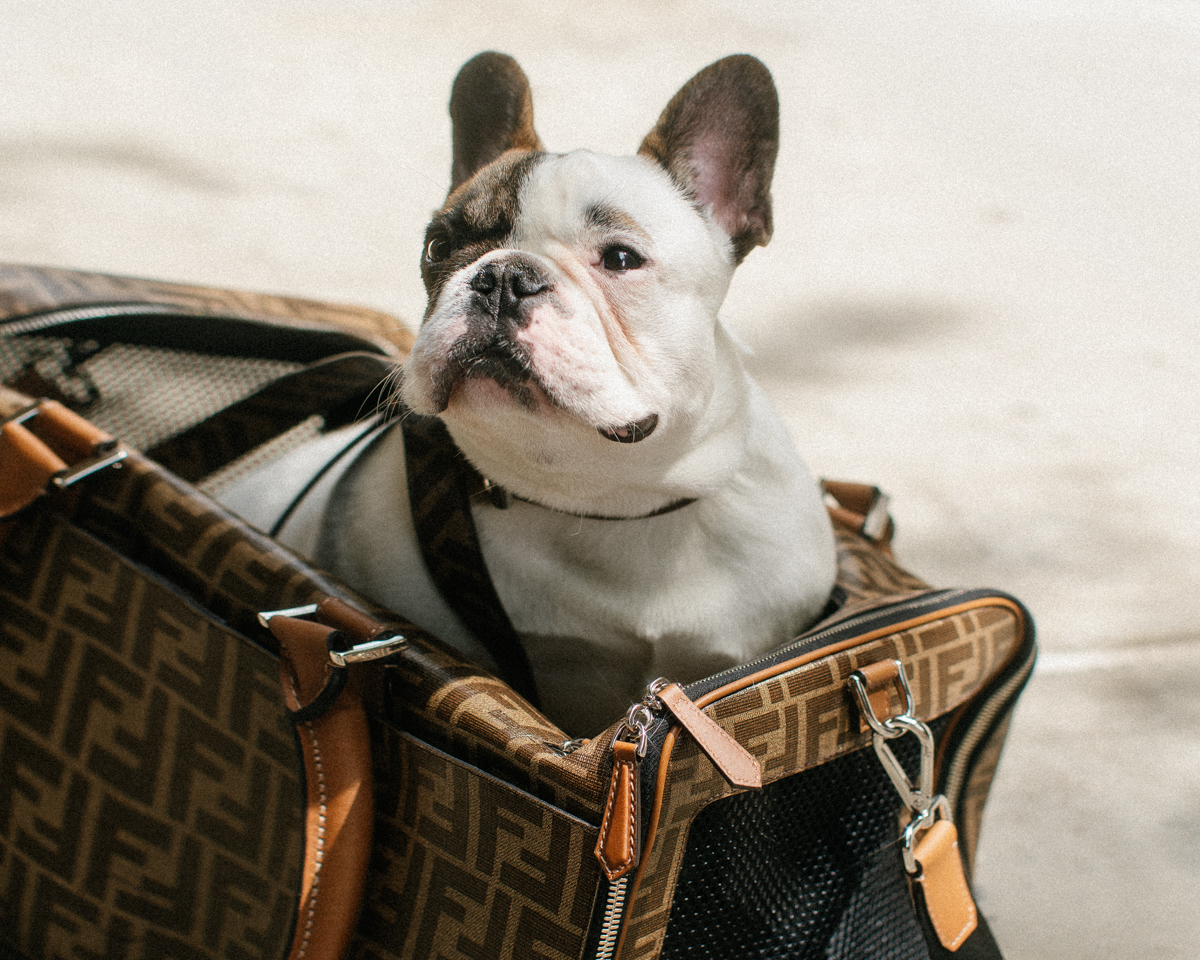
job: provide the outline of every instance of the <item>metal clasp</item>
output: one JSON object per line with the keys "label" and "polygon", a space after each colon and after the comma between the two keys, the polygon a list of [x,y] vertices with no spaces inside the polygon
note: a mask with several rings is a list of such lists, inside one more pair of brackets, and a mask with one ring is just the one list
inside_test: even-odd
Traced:
{"label": "metal clasp", "polygon": [[618,729],[618,737],[623,733],[631,734],[631,742],[636,741],[637,745],[636,755],[639,759],[644,758],[647,752],[649,743],[649,729],[656,717],[663,710],[663,703],[658,698],[657,694],[671,683],[667,678],[658,678],[648,686],[646,695],[641,702],[632,705],[626,715],[623,730]]}
{"label": "metal clasp", "polygon": [[330,648],[328,652],[330,659],[336,666],[341,667],[383,659],[406,649],[408,644],[407,638],[398,633],[393,633],[364,643],[353,645],[345,650],[341,651]]}
{"label": "metal clasp", "polygon": [[[910,874],[917,874],[918,868],[913,851],[918,836],[938,819],[952,820],[950,805],[945,796],[934,793],[935,742],[930,728],[914,716],[914,699],[902,666],[899,661],[892,661],[897,671],[897,682],[905,703],[904,710],[900,715],[879,719],[872,707],[862,675],[857,671],[851,675],[848,682],[862,716],[872,731],[872,741],[875,752],[901,800],[913,816],[903,832],[903,854],[905,866]],[[889,742],[907,733],[914,735],[920,746],[920,762],[917,783],[913,783],[904,767],[892,751]]]}
{"label": "metal clasp", "polygon": [[98,445],[93,456],[55,474],[51,479],[51,483],[58,489],[65,489],[77,482],[105,468],[118,465],[128,457],[127,451],[119,447],[116,439]]}
{"label": "metal clasp", "polygon": [[[329,647],[328,652],[331,663],[340,668],[387,658],[406,649],[408,644],[407,637],[392,630],[365,642],[350,645],[340,650]],[[318,604],[313,603],[292,608],[258,612],[258,621],[264,627],[269,627],[270,620],[277,616],[300,618],[313,617],[318,611]],[[339,636],[347,637],[347,633],[339,632]]]}

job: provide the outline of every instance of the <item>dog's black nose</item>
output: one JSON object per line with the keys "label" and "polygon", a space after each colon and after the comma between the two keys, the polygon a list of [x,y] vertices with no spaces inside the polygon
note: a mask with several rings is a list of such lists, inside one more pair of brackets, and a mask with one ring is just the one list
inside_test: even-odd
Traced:
{"label": "dog's black nose", "polygon": [[527,261],[519,260],[496,261],[481,267],[469,281],[470,288],[482,298],[485,309],[495,318],[505,317],[521,325],[528,320],[523,315],[524,302],[548,289],[550,284],[537,267]]}

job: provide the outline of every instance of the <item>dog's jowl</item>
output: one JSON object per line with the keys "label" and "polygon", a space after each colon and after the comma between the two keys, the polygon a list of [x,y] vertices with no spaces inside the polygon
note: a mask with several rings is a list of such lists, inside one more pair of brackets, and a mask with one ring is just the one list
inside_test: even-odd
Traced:
{"label": "dog's jowl", "polygon": [[[752,249],[769,241],[772,228],[770,192],[778,138],[778,99],[768,70],[752,56],[732,56],[703,69],[675,95],[635,155],[545,152],[535,130],[528,82],[516,62],[488,52],[465,64],[453,85],[453,158],[450,194],[429,225],[419,259],[429,302],[398,393],[411,417],[436,417],[489,491],[469,506],[487,573],[525,652],[544,712],[572,735],[593,735],[615,722],[657,676],[688,682],[745,661],[795,636],[821,612],[834,581],[832,531],[819,491],[775,411],[743,369],[740,350],[717,316],[735,267]],[[284,458],[225,494],[227,503],[267,529],[291,505],[279,537],[373,598],[503,672],[445,599],[427,570],[410,507],[403,419],[366,437],[294,505],[295,496],[347,440],[333,433]]]}

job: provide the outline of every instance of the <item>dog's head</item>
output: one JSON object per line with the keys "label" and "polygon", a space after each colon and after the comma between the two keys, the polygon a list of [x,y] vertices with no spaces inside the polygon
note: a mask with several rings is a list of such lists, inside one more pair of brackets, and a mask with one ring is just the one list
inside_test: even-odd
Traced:
{"label": "dog's head", "polygon": [[529,84],[514,60],[498,53],[483,53],[462,67],[452,90],[453,156],[451,192],[427,229],[420,267],[430,300],[405,373],[402,398],[417,413],[441,415],[459,446],[483,473],[519,494],[570,511],[632,513],[675,496],[694,495],[716,468],[696,469],[695,447],[727,426],[741,402],[740,367],[716,317],[734,268],[754,246],[767,243],[771,232],[770,185],[778,142],[778,102],[770,74],[758,60],[744,55],[726,58],[702,70],[673,98],[635,156],[544,152],[534,128]]}

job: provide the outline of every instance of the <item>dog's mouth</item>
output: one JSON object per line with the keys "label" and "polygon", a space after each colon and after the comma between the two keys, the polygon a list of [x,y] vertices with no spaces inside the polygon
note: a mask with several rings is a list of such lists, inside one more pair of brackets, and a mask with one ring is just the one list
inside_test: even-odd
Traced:
{"label": "dog's mouth", "polygon": [[[432,398],[437,412],[446,411],[455,387],[461,382],[472,379],[487,379],[496,383],[518,404],[527,410],[536,411],[540,400],[560,409],[568,409],[556,399],[553,391],[542,382],[521,346],[503,338],[497,338],[482,344],[478,343],[462,346],[451,353],[435,379]],[[610,441],[627,444],[638,443],[651,435],[658,425],[659,415],[654,413],[638,420],[613,426],[596,426],[599,435]]]}
{"label": "dog's mouth", "polygon": [[650,436],[658,425],[658,415],[653,413],[640,420],[615,427],[598,427],[597,430],[602,437],[615,442],[632,444],[639,442]]}
{"label": "dog's mouth", "polygon": [[484,344],[457,350],[449,357],[436,378],[433,393],[434,406],[440,412],[445,410],[455,387],[459,382],[470,379],[490,379],[506,391],[517,403],[528,409],[536,408],[538,390],[549,398],[549,393],[540,384],[531,364],[520,349],[505,340],[496,339]]}

